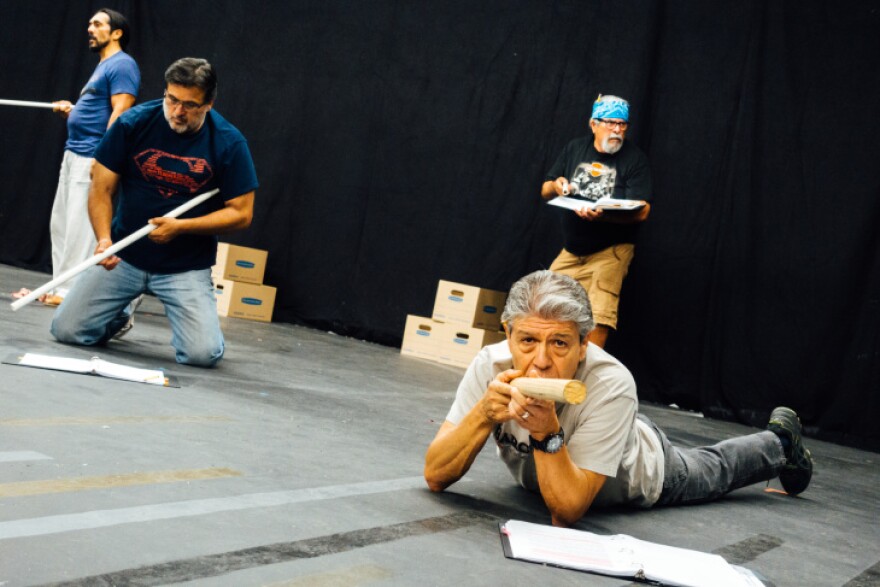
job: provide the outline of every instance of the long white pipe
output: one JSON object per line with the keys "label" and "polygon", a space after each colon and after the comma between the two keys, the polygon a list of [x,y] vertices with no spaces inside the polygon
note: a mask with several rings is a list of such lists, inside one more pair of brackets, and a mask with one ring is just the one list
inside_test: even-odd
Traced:
{"label": "long white pipe", "polygon": [[[46,108],[51,109],[55,108],[55,104],[49,102],[24,101],[20,100],[0,99],[0,105],[13,106],[18,106],[40,108]],[[73,105],[70,107],[74,107]]]}
{"label": "long white pipe", "polygon": [[[148,223],[142,228],[110,246],[106,250],[91,257],[52,280],[41,286],[24,297],[11,303],[11,308],[15,311],[37,299],[41,295],[62,284],[92,266],[96,264],[150,233],[157,227]],[[163,216],[171,218],[175,218],[218,193],[220,189],[215,189],[200,195],[196,196]]]}

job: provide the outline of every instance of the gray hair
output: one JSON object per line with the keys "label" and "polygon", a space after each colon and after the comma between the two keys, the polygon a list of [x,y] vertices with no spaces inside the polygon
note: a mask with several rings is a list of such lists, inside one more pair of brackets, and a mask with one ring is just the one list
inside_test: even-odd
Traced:
{"label": "gray hair", "polygon": [[214,68],[206,59],[187,57],[179,59],[170,65],[165,73],[166,86],[172,84],[190,88],[197,87],[203,91],[205,103],[213,102],[217,92],[217,78]]}
{"label": "gray hair", "polygon": [[513,284],[509,293],[501,319],[511,329],[517,320],[530,316],[562,322],[575,322],[582,341],[594,327],[591,305],[584,288],[571,277],[546,270],[540,270],[526,275]]}

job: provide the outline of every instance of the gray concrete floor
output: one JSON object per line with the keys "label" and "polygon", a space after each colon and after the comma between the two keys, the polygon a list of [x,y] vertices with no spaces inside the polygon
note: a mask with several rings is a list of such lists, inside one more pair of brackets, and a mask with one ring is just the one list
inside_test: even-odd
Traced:
{"label": "gray concrete floor", "polygon": [[[24,351],[85,359],[92,356],[143,368],[162,367],[179,379],[181,388],[173,389],[40,369],[0,364],[0,584],[273,586],[316,585],[630,585],[629,581],[509,560],[503,556],[496,524],[511,519],[550,523],[541,499],[517,488],[490,448],[481,453],[467,477],[444,494],[430,494],[421,478],[424,452],[449,407],[462,370],[403,357],[394,349],[291,325],[225,320],[228,352],[219,369],[207,370],[175,365],[167,321],[157,300],[147,298],[128,337],[96,350],[54,343],[47,330],[54,310],[36,303],[13,313],[9,292],[42,284],[47,276],[0,265],[0,358]],[[758,572],[778,586],[863,586],[880,584],[880,537],[877,488],[880,477],[877,454],[811,440],[817,468],[811,487],[799,498],[790,498],[754,485],[709,505],[638,511],[626,509],[591,511],[577,527],[602,534],[623,533],[654,542],[716,553]],[[754,430],[659,406],[642,405],[642,410],[681,444],[705,444]]]}

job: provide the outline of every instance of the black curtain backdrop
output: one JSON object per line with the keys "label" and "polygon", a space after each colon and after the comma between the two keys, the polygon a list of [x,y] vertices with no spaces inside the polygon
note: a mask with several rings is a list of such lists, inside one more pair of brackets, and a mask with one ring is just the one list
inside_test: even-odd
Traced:
{"label": "black curtain backdrop", "polygon": [[[133,24],[130,51],[143,70],[141,101],[161,97],[165,67],[180,56],[204,56],[218,68],[220,87],[216,108],[248,136],[261,182],[253,227],[229,241],[270,250],[266,282],[279,287],[275,318],[392,345],[400,343],[406,313],[430,315],[439,278],[504,290],[522,274],[548,266],[561,246],[558,211],[541,203],[538,194],[543,175],[567,141],[586,132],[591,103],[599,92],[627,97],[632,105],[631,139],[649,154],[657,197],[650,220],[642,227],[634,264],[624,287],[619,330],[608,347],[634,371],[641,397],[759,426],[775,404],[797,408],[810,435],[879,450],[880,363],[880,175],[876,161],[880,151],[880,0],[802,1],[455,1],[436,2],[293,0],[246,3],[225,1],[75,2],[8,0],[0,4],[0,98],[33,100],[74,99],[98,61],[86,46],[87,19],[104,4],[124,12]],[[66,131],[63,121],[46,110],[0,107],[0,262],[49,271],[48,223]]]}

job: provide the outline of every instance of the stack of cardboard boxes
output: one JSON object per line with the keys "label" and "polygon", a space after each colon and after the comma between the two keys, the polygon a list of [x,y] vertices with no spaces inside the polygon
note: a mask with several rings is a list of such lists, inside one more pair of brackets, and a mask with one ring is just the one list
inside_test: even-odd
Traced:
{"label": "stack of cardboard boxes", "polygon": [[277,288],[262,284],[266,267],[267,251],[223,243],[218,243],[217,262],[212,268],[212,275],[217,303],[218,315],[227,316],[267,322],[271,322]]}
{"label": "stack of cardboard boxes", "polygon": [[476,354],[485,346],[502,340],[506,337],[501,329],[500,317],[506,300],[506,293],[448,281],[440,279],[431,318],[408,315],[400,354],[460,367],[467,367]]}

